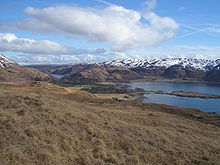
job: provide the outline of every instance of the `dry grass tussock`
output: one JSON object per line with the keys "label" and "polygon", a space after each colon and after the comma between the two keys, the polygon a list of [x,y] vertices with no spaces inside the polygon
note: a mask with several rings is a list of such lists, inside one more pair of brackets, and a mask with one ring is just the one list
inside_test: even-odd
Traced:
{"label": "dry grass tussock", "polygon": [[[84,165],[100,165],[104,164],[109,165],[115,164],[120,165],[172,164],[218,164],[220,161],[220,138],[219,115],[209,115],[193,110],[177,109],[179,108],[163,105],[138,103],[133,101],[127,101],[119,102],[111,99],[103,98],[84,92],[61,87],[45,83],[36,83],[26,86],[5,83],[0,85],[0,164],[6,165],[33,164],[46,165],[50,164],[59,165],[67,164],[71,165],[75,164]],[[214,117],[216,119],[211,122],[207,119]]]}

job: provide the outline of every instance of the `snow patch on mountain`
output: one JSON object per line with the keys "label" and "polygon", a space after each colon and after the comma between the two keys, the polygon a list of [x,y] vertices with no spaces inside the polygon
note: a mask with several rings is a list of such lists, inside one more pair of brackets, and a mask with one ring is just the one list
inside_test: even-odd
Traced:
{"label": "snow patch on mountain", "polygon": [[178,65],[183,67],[184,68],[190,67],[195,69],[208,71],[209,70],[213,69],[216,66],[220,65],[220,59],[211,60],[205,59],[199,59],[181,58],[167,58],[163,59],[151,59],[153,60],[147,59],[133,59],[117,60],[101,63],[101,65],[105,65],[120,66],[131,68],[141,67],[144,68],[148,68],[157,67],[168,68],[174,65]]}
{"label": "snow patch on mountain", "polygon": [[1,54],[0,55],[0,67],[4,67],[3,68],[11,66],[12,64],[16,64],[14,61],[8,58]]}

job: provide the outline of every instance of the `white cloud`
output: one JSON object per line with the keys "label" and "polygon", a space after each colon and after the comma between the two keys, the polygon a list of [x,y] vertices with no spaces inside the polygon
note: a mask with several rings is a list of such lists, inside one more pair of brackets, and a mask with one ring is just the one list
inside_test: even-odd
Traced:
{"label": "white cloud", "polygon": [[151,11],[154,7],[156,3],[156,0],[146,1],[147,10],[143,12],[140,12],[115,5],[111,5],[104,8],[95,8],[72,6],[58,6],[40,9],[29,7],[24,10],[24,13],[31,17],[31,18],[15,23],[0,24],[0,28],[9,30],[28,31],[40,33],[55,33],[64,34],[73,37],[82,37],[88,39],[89,42],[108,42],[113,44],[112,50],[117,51],[124,51],[124,50],[155,45],[165,40],[172,38],[179,26],[172,18],[166,17],[162,17]]}
{"label": "white cloud", "polygon": [[13,60],[22,65],[35,64],[71,64],[82,63],[99,62],[111,60],[115,59],[114,56],[114,54],[104,56],[102,55],[91,54],[77,55],[46,55],[42,55],[38,54],[40,55],[33,55],[35,56],[27,55],[15,55],[11,57]]}
{"label": "white cloud", "polygon": [[36,54],[40,54],[59,53],[63,53],[67,51],[67,48],[55,42],[54,42],[47,40],[43,40],[37,41],[32,39],[20,38],[19,38],[15,35],[11,33],[0,33],[0,51],[11,51],[27,53]]}
{"label": "white cloud", "polygon": [[67,55],[35,55],[34,56],[28,55],[17,55],[10,57],[19,64],[21,65],[36,64],[64,64],[79,63],[81,62],[79,58],[75,56]]}
{"label": "white cloud", "polygon": [[150,59],[173,58],[177,58],[175,57],[183,58],[187,57],[188,58],[214,59],[220,58],[220,47],[216,46],[202,46],[178,45],[180,46],[164,47],[156,47],[152,48],[142,49],[131,50],[126,53],[122,52],[110,52],[104,51],[97,53],[95,52],[97,51],[90,51],[90,53],[86,52],[84,54],[70,55],[72,54],[54,55],[43,55],[39,54],[33,55],[13,55],[12,58],[14,60],[18,63],[21,64],[69,64],[84,63],[97,62],[110,61],[118,59]]}
{"label": "white cloud", "polygon": [[105,54],[106,50],[104,48],[90,49],[77,49],[71,48],[61,45],[58,43],[47,40],[36,40],[24,38],[18,38],[15,34],[9,33],[0,33],[0,52],[10,51],[13,52],[20,52],[28,54],[40,54],[45,55],[44,60],[46,57],[46,55],[52,55],[50,54],[56,55],[60,55],[67,54],[72,56],[75,55],[95,54],[97,55],[102,54],[102,55]]}

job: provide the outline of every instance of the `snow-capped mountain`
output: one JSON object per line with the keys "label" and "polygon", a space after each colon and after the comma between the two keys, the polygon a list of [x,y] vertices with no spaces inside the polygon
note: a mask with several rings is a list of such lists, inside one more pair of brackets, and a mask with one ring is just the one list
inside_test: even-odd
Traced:
{"label": "snow-capped mountain", "polygon": [[4,67],[2,68],[7,67],[8,67],[14,64],[16,64],[14,61],[8,58],[1,54],[0,55],[0,67]]}
{"label": "snow-capped mountain", "polygon": [[158,78],[175,79],[180,79],[187,80],[191,81],[192,79],[196,80],[207,81],[220,82],[220,59],[213,60],[199,59],[177,58],[167,58],[165,59],[146,60],[136,59],[132,59],[118,60],[100,63],[87,63],[71,65],[64,66],[50,65],[43,67],[40,65],[32,66],[28,66],[32,68],[39,69],[44,72],[47,73],[62,75],[65,79],[72,83],[88,83],[92,83],[104,81],[121,82],[127,82],[131,80],[140,79],[151,79],[153,80]]}
{"label": "snow-capped mountain", "polygon": [[203,59],[199,59],[181,58],[167,58],[163,59],[155,59],[151,60],[145,59],[146,60],[140,59],[133,59],[117,60],[101,63],[101,65],[121,66],[122,66],[130,68],[134,68],[139,67],[144,68],[157,67],[168,68],[172,66],[177,65],[181,66],[184,68],[190,67],[193,68],[206,71],[213,69],[216,66],[220,65],[220,59],[211,60]]}

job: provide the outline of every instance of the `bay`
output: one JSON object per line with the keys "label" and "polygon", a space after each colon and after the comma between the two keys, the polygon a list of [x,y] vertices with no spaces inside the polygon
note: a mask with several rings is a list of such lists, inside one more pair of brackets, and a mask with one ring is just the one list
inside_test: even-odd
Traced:
{"label": "bay", "polygon": [[[133,88],[141,88],[145,90],[146,91],[162,91],[169,92],[176,91],[193,92],[207,94],[220,95],[220,84],[211,83],[205,82],[133,82],[128,84]],[[220,113],[220,99],[195,98],[186,97],[182,97],[170,95],[160,94],[145,94],[146,99],[143,99],[143,102],[149,102],[161,104],[165,104],[172,105],[180,107],[189,108],[193,108],[198,109],[205,112],[213,112]]]}

